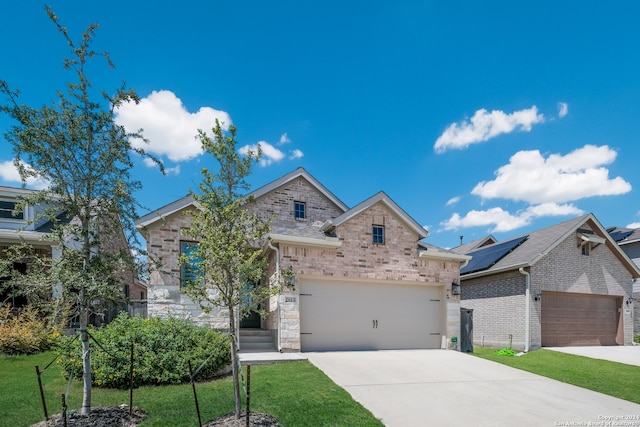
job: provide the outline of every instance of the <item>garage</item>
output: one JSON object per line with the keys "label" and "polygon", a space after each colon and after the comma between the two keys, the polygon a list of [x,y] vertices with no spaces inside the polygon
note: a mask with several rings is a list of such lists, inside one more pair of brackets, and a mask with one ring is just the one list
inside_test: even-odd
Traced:
{"label": "garage", "polygon": [[621,310],[622,298],[613,296],[560,292],[542,292],[542,301],[541,325],[542,333],[542,346],[552,347],[560,346],[623,345],[623,329],[621,319]]}
{"label": "garage", "polygon": [[300,311],[301,351],[361,350],[404,349],[417,349],[440,348],[444,321],[444,302],[442,286],[428,286],[424,284],[407,284],[399,282],[348,282],[325,280],[300,280]]}

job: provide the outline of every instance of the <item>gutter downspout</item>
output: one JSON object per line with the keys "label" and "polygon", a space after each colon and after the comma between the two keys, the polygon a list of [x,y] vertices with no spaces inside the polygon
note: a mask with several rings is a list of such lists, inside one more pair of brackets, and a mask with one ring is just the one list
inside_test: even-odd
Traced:
{"label": "gutter downspout", "polygon": [[[277,299],[277,348],[278,352],[282,352],[281,343],[281,294],[278,294]],[[267,242],[268,247],[276,252],[276,274],[280,275],[280,252],[278,248],[273,245],[270,239],[268,239]]]}
{"label": "gutter downspout", "polygon": [[530,273],[524,270],[524,267],[520,267],[519,272],[525,276],[526,280],[525,303],[525,346],[524,351],[525,353],[529,351],[530,343]]}

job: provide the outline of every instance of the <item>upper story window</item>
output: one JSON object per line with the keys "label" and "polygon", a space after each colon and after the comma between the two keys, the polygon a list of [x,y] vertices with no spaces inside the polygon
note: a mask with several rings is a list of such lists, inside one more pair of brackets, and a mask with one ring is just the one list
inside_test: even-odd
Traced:
{"label": "upper story window", "polygon": [[299,220],[306,219],[306,204],[303,202],[295,201],[294,204],[294,215],[295,219]]}
{"label": "upper story window", "polygon": [[582,244],[582,250],[581,248],[582,255],[586,256],[590,256],[591,250],[591,246],[590,242],[584,242],[586,243]]}
{"label": "upper story window", "polygon": [[373,244],[377,244],[381,245],[385,244],[384,227],[385,226],[377,225],[373,225],[372,230],[373,240]]}
{"label": "upper story window", "polygon": [[15,219],[24,220],[24,212],[21,210],[17,211],[15,216],[13,213],[16,207],[16,202],[8,201],[0,201],[0,219]]}

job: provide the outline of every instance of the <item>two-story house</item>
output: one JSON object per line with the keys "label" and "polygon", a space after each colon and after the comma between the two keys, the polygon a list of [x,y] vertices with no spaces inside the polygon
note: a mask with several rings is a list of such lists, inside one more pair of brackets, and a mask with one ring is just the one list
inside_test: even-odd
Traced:
{"label": "two-story house", "polygon": [[[0,257],[4,250],[10,246],[24,242],[29,244],[38,256],[55,258],[60,256],[60,249],[55,241],[48,238],[52,228],[52,223],[48,218],[42,215],[47,206],[43,205],[27,205],[19,209],[20,199],[33,194],[34,190],[4,186],[0,186]],[[123,309],[128,309],[130,313],[143,313],[146,300],[146,284],[132,275],[125,280],[123,294],[131,300],[129,306],[112,306],[104,311],[103,316],[94,316],[92,322],[97,324],[108,321]],[[4,290],[0,295],[0,304],[9,304],[18,308],[28,303],[27,298],[21,295],[15,296],[11,290]],[[13,269],[25,273],[29,267],[26,262],[13,262]],[[127,242],[123,235],[120,241],[105,241],[105,246],[119,247]],[[60,215],[60,220],[65,220],[64,215]]]}
{"label": "two-story house", "polygon": [[[260,329],[271,335],[274,349],[280,351],[349,350],[380,349],[439,348],[459,335],[459,298],[452,290],[452,283],[459,283],[460,265],[470,258],[421,242],[429,233],[382,191],[350,209],[304,169],[298,169],[252,192],[255,201],[248,209],[259,215],[274,217],[271,232],[265,238],[264,249],[271,268],[261,285],[269,286],[269,276],[280,268],[290,269],[295,275],[295,287],[260,303],[269,313],[264,319],[248,317],[241,323],[240,328]],[[220,329],[228,328],[227,311],[220,308],[204,314],[182,291],[186,272],[178,263],[179,255],[193,245],[182,231],[190,227],[191,218],[186,212],[198,208],[188,195],[140,218],[136,225],[147,242],[148,253],[160,264],[150,270],[148,308],[149,316],[179,316]]]}

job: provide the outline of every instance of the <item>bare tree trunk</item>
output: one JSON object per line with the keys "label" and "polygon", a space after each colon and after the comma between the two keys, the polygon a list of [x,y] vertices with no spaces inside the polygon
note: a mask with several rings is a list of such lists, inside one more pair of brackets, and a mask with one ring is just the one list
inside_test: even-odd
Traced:
{"label": "bare tree trunk", "polygon": [[240,420],[241,408],[239,370],[239,361],[235,322],[235,307],[231,306],[229,308],[230,323],[229,321],[230,329],[231,352],[232,366],[232,372],[234,389],[235,407],[235,418]]}
{"label": "bare tree trunk", "polygon": [[81,414],[88,415],[91,411],[91,393],[92,389],[91,376],[91,364],[89,340],[87,329],[88,325],[88,310],[86,307],[82,307],[80,313],[80,324],[82,348],[83,370],[83,401],[81,410]]}

